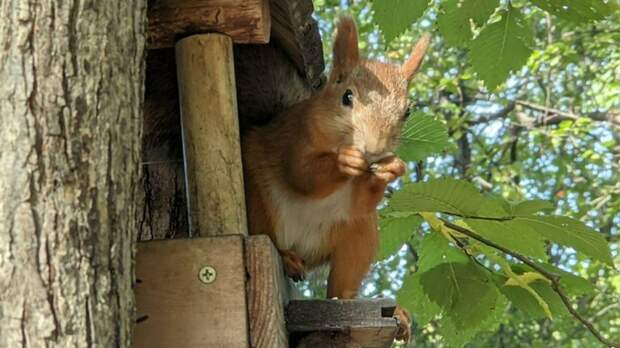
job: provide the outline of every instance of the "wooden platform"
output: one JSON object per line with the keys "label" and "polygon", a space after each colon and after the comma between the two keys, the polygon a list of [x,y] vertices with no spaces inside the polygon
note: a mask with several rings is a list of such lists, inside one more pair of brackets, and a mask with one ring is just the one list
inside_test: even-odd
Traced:
{"label": "wooden platform", "polygon": [[393,299],[382,298],[378,299],[332,300],[325,299],[317,300],[298,300],[290,301],[286,311],[286,317],[287,329],[290,335],[291,347],[295,345],[304,335],[313,332],[340,332],[350,335],[352,339],[362,347],[367,348],[384,348],[392,345],[398,326],[398,320],[393,316],[396,304]]}

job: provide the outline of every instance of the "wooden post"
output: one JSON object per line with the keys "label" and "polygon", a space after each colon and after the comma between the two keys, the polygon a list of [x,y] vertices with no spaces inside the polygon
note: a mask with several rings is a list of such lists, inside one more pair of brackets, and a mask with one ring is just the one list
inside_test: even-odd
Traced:
{"label": "wooden post", "polygon": [[239,134],[232,43],[231,37],[219,34],[204,34],[187,37],[176,44],[176,55],[187,184],[189,208],[190,236],[214,236],[226,234],[238,234],[247,235],[247,226]]}
{"label": "wooden post", "polygon": [[288,285],[283,270],[280,256],[267,235],[258,235],[246,238],[245,246],[246,254],[246,266],[248,277],[247,285],[248,293],[248,312],[250,331],[250,342],[252,348],[288,348],[288,333],[286,329],[284,314],[284,308],[288,303]]}

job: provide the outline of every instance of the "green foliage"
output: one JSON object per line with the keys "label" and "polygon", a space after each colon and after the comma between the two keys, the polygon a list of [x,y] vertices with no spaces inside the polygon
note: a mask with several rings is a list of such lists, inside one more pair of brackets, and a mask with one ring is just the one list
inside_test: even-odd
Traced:
{"label": "green foliage", "polygon": [[400,304],[410,309],[418,325],[425,325],[432,319],[440,313],[441,309],[438,305],[429,299],[422,287],[421,280],[421,275],[443,262],[464,263],[470,262],[464,254],[449,246],[447,240],[437,234],[431,234],[425,236],[418,248],[420,260],[419,258],[417,271],[412,275],[406,278],[402,288],[399,292],[397,299]]}
{"label": "green foliage", "polygon": [[546,260],[548,257],[546,252],[545,241],[543,237],[534,230],[528,226],[521,226],[512,221],[500,221],[473,219],[464,219],[465,223],[476,233],[486,239],[491,241],[527,256],[542,260]]}
{"label": "green foliage", "polygon": [[602,0],[531,0],[533,4],[550,13],[561,18],[575,22],[599,20],[604,18],[619,8],[617,3],[610,1],[606,2]]}
{"label": "green foliage", "polygon": [[537,232],[547,240],[575,248],[576,250],[610,265],[612,265],[611,252],[608,245],[603,236],[593,231],[581,222],[568,217],[558,216],[535,216],[531,217],[519,217],[510,221],[515,224],[513,228],[525,230],[529,228]]}
{"label": "green foliage", "polygon": [[398,151],[399,156],[404,160],[409,161],[418,161],[426,158],[431,155],[437,154],[446,149],[451,145],[446,126],[441,122],[421,112],[415,112],[408,120],[404,127],[403,133]]}
{"label": "green foliage", "polygon": [[512,210],[512,214],[515,216],[531,215],[540,212],[546,212],[550,211],[555,207],[550,202],[536,199],[537,200],[524,201],[517,204],[513,206]]}
{"label": "green foliage", "polygon": [[501,11],[501,20],[497,22],[485,26],[477,37],[471,42],[470,49],[471,65],[490,90],[494,90],[498,85],[504,81],[511,71],[515,71],[519,69],[524,65],[531,53],[531,45],[533,33],[530,26],[525,21],[519,10],[509,6],[507,10]]}
{"label": "green foliage", "polygon": [[375,0],[373,3],[373,8],[376,18],[377,23],[382,30],[386,41],[391,41],[409,28],[410,28],[413,22],[420,18],[428,6],[428,0]]}
{"label": "green foliage", "polygon": [[440,32],[448,44],[456,46],[466,46],[473,36],[471,28],[472,21],[478,28],[483,25],[498,6],[498,0],[473,0],[467,1],[453,0],[449,0],[441,3],[441,11],[438,17],[437,22]]}
{"label": "green foliage", "polygon": [[381,216],[379,227],[380,239],[379,246],[379,250],[376,256],[376,260],[382,260],[398,251],[405,241],[409,239],[415,229],[419,228],[423,220],[416,213],[409,213],[396,212],[392,213],[387,213]]}
{"label": "green foliage", "polygon": [[[509,2],[507,6],[501,5],[498,0],[445,0],[440,2],[437,20],[439,31],[447,43],[454,46],[467,47],[470,52],[470,59],[472,66],[489,90],[494,90],[508,77],[511,71],[516,72],[524,65],[532,53],[533,39],[532,23],[528,23],[522,14],[521,9],[513,7]],[[428,6],[428,0],[374,0],[373,7],[376,21],[388,43],[410,28],[413,23],[420,18]],[[591,0],[530,0],[533,4],[555,16],[575,22],[599,20],[608,16],[620,7],[615,1]],[[498,11],[499,20],[493,19],[492,14]],[[475,31],[479,32],[474,39]]]}
{"label": "green foliage", "polygon": [[[496,316],[497,304],[505,302],[504,297],[515,307],[534,317],[558,317],[569,313],[545,277],[512,259],[502,259],[493,249],[444,226],[437,219],[429,217],[428,212],[468,217],[457,224],[504,248],[541,261],[541,267],[560,276],[562,286],[569,294],[578,295],[593,290],[586,280],[547,264],[546,241],[570,246],[586,255],[611,264],[611,251],[603,237],[580,222],[567,217],[534,215],[550,208],[548,203],[538,200],[511,205],[496,196],[487,196],[477,191],[474,186],[466,182],[450,179],[442,179],[419,183],[408,183],[392,197],[389,205],[392,215],[410,218],[411,214],[420,213],[429,223],[433,230],[420,245],[421,255],[418,268],[414,274],[405,279],[404,291],[399,297],[402,303],[410,305],[416,319],[424,323],[440,314],[441,325],[446,325],[442,331],[445,340],[457,346],[480,331],[489,329],[490,317]],[[495,263],[503,272],[499,273],[492,267]],[[400,226],[409,236],[411,232],[404,226]],[[400,233],[394,227],[391,232],[396,235]],[[476,302],[475,306],[471,304],[473,298]]]}

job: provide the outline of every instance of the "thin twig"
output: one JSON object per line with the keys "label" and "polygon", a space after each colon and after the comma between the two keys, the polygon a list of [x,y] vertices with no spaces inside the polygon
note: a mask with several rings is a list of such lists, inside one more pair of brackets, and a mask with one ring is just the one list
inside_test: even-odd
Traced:
{"label": "thin twig", "polygon": [[569,299],[561,287],[560,282],[560,276],[550,272],[541,267],[527,257],[499,245],[476,234],[467,229],[452,223],[444,219],[440,219],[444,224],[447,227],[478,241],[486,245],[494,248],[519,260],[541,274],[546,278],[551,281],[553,290],[557,293],[565,306],[572,316],[582,323],[599,341],[608,347],[620,348],[620,343],[611,342],[602,335],[593,325],[590,321],[579,314],[573,307]]}
{"label": "thin twig", "polygon": [[588,113],[581,116],[576,114],[536,104],[523,100],[516,100],[515,103],[528,109],[544,113],[546,117],[542,122],[545,124],[558,123],[563,120],[577,120],[582,117],[586,117],[596,121],[609,122],[613,124],[618,124],[618,121],[611,117],[617,113],[614,111],[597,111]]}

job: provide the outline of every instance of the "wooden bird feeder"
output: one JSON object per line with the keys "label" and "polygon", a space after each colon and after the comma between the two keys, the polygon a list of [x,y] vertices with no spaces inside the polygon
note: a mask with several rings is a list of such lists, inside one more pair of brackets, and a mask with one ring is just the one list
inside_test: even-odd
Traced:
{"label": "wooden bird feeder", "polygon": [[322,46],[316,21],[312,17],[312,0],[149,0],[147,41],[149,50],[146,80],[144,162],[144,213],[140,225],[136,262],[136,288],[137,322],[134,333],[134,346],[142,347],[287,347],[308,332],[323,331],[346,332],[364,347],[390,347],[398,322],[391,317],[394,304],[389,300],[361,300],[339,301],[330,300],[290,301],[279,255],[267,236],[248,236],[239,138],[240,127],[278,111],[278,101],[268,102],[255,90],[272,69],[289,68],[310,91],[322,84],[324,68]]}

